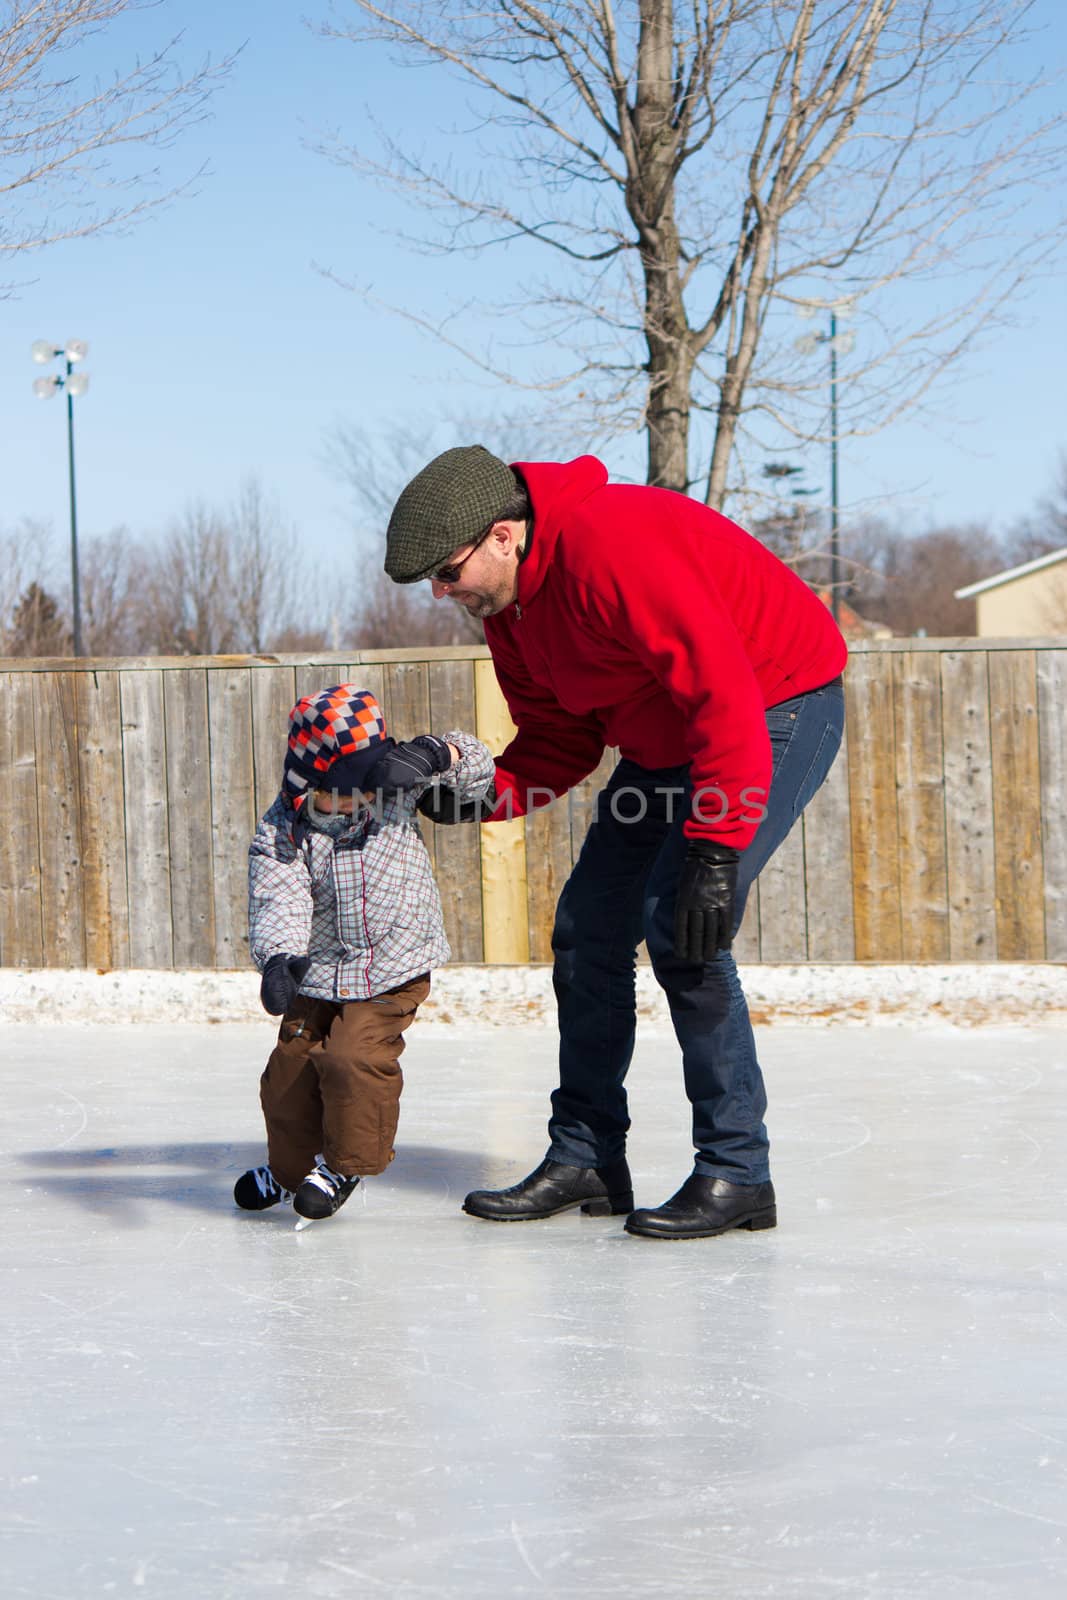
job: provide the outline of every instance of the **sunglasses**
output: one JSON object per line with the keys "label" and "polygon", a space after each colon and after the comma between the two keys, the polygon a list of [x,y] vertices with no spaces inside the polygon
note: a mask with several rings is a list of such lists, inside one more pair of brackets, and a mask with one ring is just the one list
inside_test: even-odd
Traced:
{"label": "sunglasses", "polygon": [[443,565],[428,575],[431,580],[447,585],[455,584],[458,580],[462,568],[489,536],[498,519],[496,519],[479,536],[466,556],[456,563]]}

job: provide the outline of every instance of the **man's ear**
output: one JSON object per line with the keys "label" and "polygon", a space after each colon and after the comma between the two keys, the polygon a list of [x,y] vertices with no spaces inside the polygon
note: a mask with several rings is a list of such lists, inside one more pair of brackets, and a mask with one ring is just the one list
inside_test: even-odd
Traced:
{"label": "man's ear", "polygon": [[496,547],[499,554],[510,555],[515,549],[520,547],[523,541],[525,530],[524,524],[513,521],[501,521],[494,524],[491,531],[490,538]]}

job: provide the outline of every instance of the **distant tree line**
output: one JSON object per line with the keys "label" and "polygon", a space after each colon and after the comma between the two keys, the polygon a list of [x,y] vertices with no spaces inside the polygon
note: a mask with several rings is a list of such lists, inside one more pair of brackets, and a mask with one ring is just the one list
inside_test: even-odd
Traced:
{"label": "distant tree line", "polygon": [[[1033,511],[999,534],[981,522],[940,524],[914,534],[899,525],[891,513],[847,520],[842,529],[840,599],[863,619],[886,626],[896,636],[965,636],[975,633],[976,602],[955,599],[955,591],[993,574],[1067,547],[1067,452],[1061,458],[1052,489],[1038,500]],[[830,543],[826,510],[792,502],[749,518],[745,525],[814,587],[829,598],[831,578]],[[1067,615],[1048,618],[1047,632],[1067,631]]]}
{"label": "distant tree line", "polygon": [[[326,564],[254,480],[246,484],[235,506],[223,508],[195,502],[157,537],[142,540],[123,528],[81,542],[79,567],[84,654],[95,656],[211,655],[381,647],[407,643],[459,644],[474,639],[474,624],[455,606],[435,606],[423,586],[396,587],[382,573],[380,553],[368,554],[355,540]],[[29,521],[0,532],[0,655],[22,657],[70,655],[72,636],[68,556],[65,540]]]}
{"label": "distant tree line", "polygon": [[[426,584],[396,586],[382,573],[380,544],[353,534],[349,548],[341,539],[328,565],[256,480],[249,480],[232,507],[193,503],[160,535],[148,541],[122,528],[83,543],[80,563],[83,647],[88,656],[127,656],[247,654],[480,643],[482,628],[453,603],[433,601]],[[897,635],[962,636],[975,632],[974,603],[954,599],[955,589],[1067,545],[1067,454],[1052,490],[1007,533],[998,535],[983,524],[945,524],[911,535],[888,516],[848,521],[842,530],[842,600],[864,619],[885,625]],[[0,532],[0,655],[25,658],[70,655],[72,633],[65,542],[30,522]],[[748,528],[829,600],[830,556],[825,510],[785,502],[747,518]],[[393,464],[396,483],[374,482],[359,471],[361,441],[349,435],[351,482],[362,485],[353,522],[382,527],[386,507],[417,461],[409,451]],[[1049,630],[1067,629],[1067,616]],[[422,461],[434,448],[424,443]]]}

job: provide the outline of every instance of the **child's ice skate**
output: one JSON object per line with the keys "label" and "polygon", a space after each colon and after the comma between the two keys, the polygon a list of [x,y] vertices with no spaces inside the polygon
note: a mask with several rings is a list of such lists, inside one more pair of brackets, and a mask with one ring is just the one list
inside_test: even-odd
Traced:
{"label": "child's ice skate", "polygon": [[298,1215],[307,1222],[324,1219],[331,1216],[344,1204],[360,1181],[359,1177],[345,1177],[333,1171],[323,1161],[319,1161],[314,1169],[303,1181],[293,1197],[293,1206]]}
{"label": "child's ice skate", "polygon": [[267,1209],[279,1203],[287,1203],[293,1199],[292,1193],[277,1183],[269,1167],[265,1165],[246,1171],[236,1182],[234,1188],[234,1200],[239,1208],[256,1211]]}

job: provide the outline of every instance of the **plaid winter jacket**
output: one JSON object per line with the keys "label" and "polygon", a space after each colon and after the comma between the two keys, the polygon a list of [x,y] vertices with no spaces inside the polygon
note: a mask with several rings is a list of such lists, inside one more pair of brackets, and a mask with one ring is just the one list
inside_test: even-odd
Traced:
{"label": "plaid winter jacket", "polygon": [[[449,959],[439,896],[416,817],[415,804],[425,786],[387,797],[378,813],[370,809],[355,813],[349,828],[337,838],[311,828],[297,845],[293,833],[293,811],[281,793],[260,821],[249,851],[249,915],[251,956],[260,972],[274,954],[309,955],[312,962],[299,992],[310,997],[340,1002],[369,998],[407,982]],[[439,782],[458,791],[461,800],[481,799],[493,778],[494,764],[489,750],[471,734],[450,732],[442,736],[459,749],[461,758]]]}

